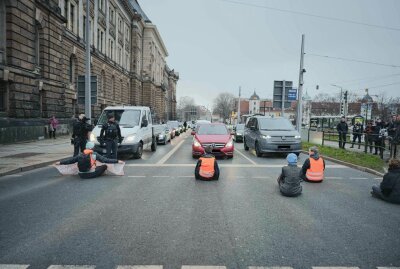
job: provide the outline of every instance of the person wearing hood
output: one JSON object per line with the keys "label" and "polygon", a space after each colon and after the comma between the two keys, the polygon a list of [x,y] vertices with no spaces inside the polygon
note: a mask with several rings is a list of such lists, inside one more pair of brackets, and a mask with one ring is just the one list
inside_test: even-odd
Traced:
{"label": "person wearing hood", "polygon": [[279,188],[282,195],[289,197],[294,197],[299,196],[302,192],[302,187],[300,184],[301,180],[300,173],[301,169],[297,165],[297,155],[293,153],[289,153],[287,157],[288,165],[283,167],[281,174],[278,179]]}
{"label": "person wearing hood", "polygon": [[301,178],[305,181],[312,182],[322,182],[324,178],[325,162],[322,157],[320,157],[318,148],[314,146],[309,149],[309,158],[305,160],[300,173]]}
{"label": "person wearing hood", "polygon": [[375,197],[391,203],[400,204],[400,160],[396,159],[391,159],[389,162],[389,166],[388,173],[385,174],[382,181],[380,185],[376,185],[372,186],[371,194]]}
{"label": "person wearing hood", "polygon": [[80,178],[85,179],[95,178],[100,176],[104,174],[107,169],[107,165],[96,166],[96,162],[97,160],[103,163],[122,163],[124,162],[114,159],[109,159],[104,157],[99,154],[96,154],[93,150],[94,146],[94,142],[86,142],[86,149],[80,154],[71,158],[55,163],[57,165],[67,165],[77,163],[79,171]]}

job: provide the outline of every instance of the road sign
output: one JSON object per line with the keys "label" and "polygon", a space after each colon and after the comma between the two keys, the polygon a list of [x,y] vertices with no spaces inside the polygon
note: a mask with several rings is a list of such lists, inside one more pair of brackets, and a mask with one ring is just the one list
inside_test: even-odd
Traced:
{"label": "road sign", "polygon": [[290,89],[288,90],[287,101],[296,101],[297,99],[297,89]]}
{"label": "road sign", "polygon": [[[85,105],[85,76],[78,76],[78,95],[77,93],[78,104]],[[96,105],[97,103],[97,76],[91,76],[91,103],[92,105]]]}
{"label": "road sign", "polygon": [[[274,81],[273,100],[273,108],[282,109],[282,102],[284,102],[284,108],[290,108],[291,106],[291,102],[288,98],[289,89],[290,90],[294,90],[292,89],[293,85],[293,81]],[[297,89],[296,91],[296,96],[297,94]]]}

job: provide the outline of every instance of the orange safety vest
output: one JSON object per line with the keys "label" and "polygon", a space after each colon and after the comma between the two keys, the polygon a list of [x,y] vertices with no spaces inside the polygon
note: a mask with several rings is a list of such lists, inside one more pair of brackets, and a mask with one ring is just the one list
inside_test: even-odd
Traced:
{"label": "orange safety vest", "polygon": [[96,167],[96,161],[97,160],[93,159],[92,154],[93,156],[93,150],[90,149],[86,149],[82,152],[85,154],[90,156],[91,166],[91,168]]}
{"label": "orange safety vest", "polygon": [[324,178],[324,163],[322,158],[317,159],[319,160],[312,159],[314,158],[309,158],[310,162],[310,167],[306,172],[306,176],[309,181],[322,181]]}
{"label": "orange safety vest", "polygon": [[199,170],[199,174],[201,177],[208,178],[212,178],[214,175],[215,171],[214,169],[215,159],[214,157],[210,158],[201,157],[200,159],[201,161],[200,169]]}

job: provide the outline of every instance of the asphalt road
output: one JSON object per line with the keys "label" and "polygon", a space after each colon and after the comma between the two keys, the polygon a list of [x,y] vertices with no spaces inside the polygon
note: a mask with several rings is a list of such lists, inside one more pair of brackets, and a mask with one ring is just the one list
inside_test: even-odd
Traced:
{"label": "asphalt road", "polygon": [[[156,153],[144,152],[142,160],[127,160],[124,177],[106,176],[96,179],[82,180],[75,176],[60,176],[54,167],[49,167],[15,175],[0,178],[0,265],[0,269],[46,268],[52,265],[90,265],[100,269],[113,268],[122,265],[159,265],[166,269],[180,268],[185,265],[222,266],[241,269],[253,266],[289,266],[294,268],[331,267],[335,266],[368,268],[400,266],[400,206],[386,203],[370,196],[371,185],[381,182],[375,176],[342,166],[327,162],[326,179],[322,184],[303,183],[303,194],[295,199],[280,196],[276,181],[281,169],[286,162],[283,156],[273,156],[258,158],[251,152],[244,151],[242,143],[236,144],[235,158],[228,160],[219,160],[221,171],[220,181],[211,182],[195,181],[193,174],[195,162],[191,156],[191,138],[189,134],[185,134],[166,146],[159,146]],[[8,267],[3,264],[20,264],[21,266]],[[302,163],[307,156],[301,156]]]}

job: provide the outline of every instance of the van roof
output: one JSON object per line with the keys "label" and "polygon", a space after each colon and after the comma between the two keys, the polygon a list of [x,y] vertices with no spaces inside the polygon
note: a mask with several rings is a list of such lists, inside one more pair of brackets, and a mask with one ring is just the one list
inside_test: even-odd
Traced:
{"label": "van roof", "polygon": [[129,109],[127,110],[131,109],[134,110],[132,109],[138,110],[145,109],[149,109],[149,107],[143,106],[109,106],[104,109],[105,110],[113,110],[126,109],[124,110]]}

